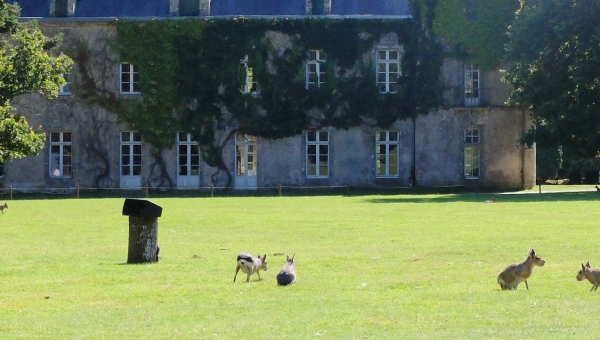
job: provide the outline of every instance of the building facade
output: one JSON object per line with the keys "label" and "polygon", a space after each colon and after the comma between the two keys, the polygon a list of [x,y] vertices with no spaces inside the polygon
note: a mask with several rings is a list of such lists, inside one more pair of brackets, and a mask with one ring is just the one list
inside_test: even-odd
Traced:
{"label": "building facade", "polygon": [[[21,97],[13,104],[33,127],[41,126],[47,137],[46,146],[39,155],[6,162],[3,166],[0,184],[17,190],[89,188],[108,188],[133,189],[141,187],[191,189],[214,187],[253,189],[283,185],[300,187],[359,186],[363,187],[460,186],[481,189],[506,190],[532,188],[535,184],[535,150],[519,145],[518,140],[531,126],[530,113],[504,106],[511,87],[502,83],[499,70],[482,70],[477,63],[466,63],[447,58],[440,69],[446,84],[443,107],[412,118],[399,119],[383,127],[366,117],[362,123],[345,128],[317,125],[292,136],[271,139],[243,132],[238,122],[222,125],[213,135],[223,161],[218,165],[205,162],[202,145],[194,140],[192,131],[180,130],[172,134],[172,147],[157,150],[135,127],[120,118],[118,112],[98,103],[105,97],[135,102],[143,100],[144,94],[140,88],[140,69],[111,50],[109,42],[117,33],[115,22],[122,21],[184,20],[197,19],[235,20],[241,16],[257,20],[305,20],[313,18],[332,21],[350,18],[358,20],[412,20],[408,1],[322,0],[267,1],[207,0],[107,1],[100,4],[89,1],[57,0],[35,1],[22,0],[22,18],[36,18],[45,34],[64,34],[63,46],[50,53],[70,55],[78,66],[65,76],[67,83],[61,88],[58,99],[48,100],[34,94]],[[405,54],[403,43],[396,34],[386,33],[375,38],[367,53],[362,56],[364,64],[371,65],[375,86],[382,95],[396,92]],[[300,66],[306,90],[323,86],[332,69],[325,67],[328,56],[326,47],[308,51]],[[261,84],[253,78],[251,63],[246,55],[234,60],[244,77],[239,96],[261,96]],[[274,55],[281,57],[292,48],[293,35],[268,31],[264,36],[275,50]],[[81,100],[87,94],[82,88],[94,85],[95,100]],[[77,54],[85,44],[86,55]],[[319,116],[320,112],[311,112],[308,116]],[[227,108],[222,108],[223,115],[228,116]]]}

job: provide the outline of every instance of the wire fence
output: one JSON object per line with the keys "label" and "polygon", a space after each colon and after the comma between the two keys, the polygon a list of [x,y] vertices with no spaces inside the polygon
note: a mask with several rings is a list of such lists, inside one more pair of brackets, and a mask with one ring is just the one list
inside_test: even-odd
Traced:
{"label": "wire fence", "polygon": [[[10,187],[0,188],[0,196],[8,200],[36,198],[139,198],[164,197],[224,197],[247,196],[307,196],[330,195],[341,195],[345,196],[381,193],[386,194],[414,193],[416,188],[406,187],[397,187],[381,188],[344,185],[332,186],[292,186],[279,185],[242,189],[238,188],[213,186],[188,188],[140,187],[122,189],[118,188],[95,188],[79,186],[66,188],[62,187]],[[446,187],[450,190],[459,190],[463,187]]]}

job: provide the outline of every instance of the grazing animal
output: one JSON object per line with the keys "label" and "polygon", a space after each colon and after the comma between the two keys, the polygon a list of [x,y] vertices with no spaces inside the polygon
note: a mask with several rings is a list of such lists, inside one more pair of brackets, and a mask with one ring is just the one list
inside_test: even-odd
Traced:
{"label": "grazing animal", "polygon": [[260,270],[268,271],[268,265],[266,261],[266,253],[261,259],[260,254],[258,257],[254,257],[252,254],[244,252],[237,256],[237,261],[236,272],[234,277],[233,282],[235,282],[238,273],[240,269],[247,274],[247,282],[249,282],[252,274],[257,273],[259,280],[261,280],[260,275]]}
{"label": "grazing animal", "polygon": [[526,285],[527,289],[529,289],[527,280],[532,274],[534,266],[538,266],[542,267],[545,265],[545,261],[536,255],[535,250],[531,247],[527,258],[524,262],[512,264],[506,267],[503,271],[499,273],[497,281],[502,290],[516,290],[519,284],[524,281]]}
{"label": "grazing animal", "polygon": [[598,193],[599,191],[600,193],[600,188],[596,185],[595,187]]}
{"label": "grazing animal", "polygon": [[600,269],[598,268],[591,268],[589,261],[584,266],[582,262],[582,268],[578,273],[576,277],[578,281],[582,281],[586,278],[590,283],[594,284],[593,285],[589,291],[593,291],[597,290],[597,289],[600,284]]}
{"label": "grazing animal", "polygon": [[294,259],[295,253],[291,258],[287,255],[287,261],[280,271],[276,276],[278,285],[281,286],[289,285],[295,283],[296,278],[295,263]]}
{"label": "grazing animal", "polygon": [[0,211],[3,215],[3,210],[6,209],[8,209],[8,207],[7,203],[2,204],[4,205],[0,205]]}

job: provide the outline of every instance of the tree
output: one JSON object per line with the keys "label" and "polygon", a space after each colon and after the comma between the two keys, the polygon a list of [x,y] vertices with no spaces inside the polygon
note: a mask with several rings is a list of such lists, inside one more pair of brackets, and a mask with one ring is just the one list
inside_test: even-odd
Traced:
{"label": "tree", "polygon": [[[600,0],[522,0],[514,22],[509,31],[509,41],[507,45],[507,55],[510,66],[504,78],[515,87],[508,102],[531,111],[535,125],[523,138],[523,142],[529,145],[535,142],[544,147],[561,147],[571,157],[579,157],[592,158],[598,156],[600,149]],[[543,127],[544,133],[536,131]]]}
{"label": "tree", "polygon": [[65,83],[63,76],[70,68],[73,60],[65,56],[56,58],[51,57],[48,50],[60,43],[60,36],[51,38],[44,36],[35,21],[19,23],[18,19],[20,12],[19,4],[8,4],[0,0],[0,161],[18,158],[36,154],[43,148],[45,135],[29,126],[25,118],[17,114],[11,106],[13,99],[18,96],[29,93],[38,93],[49,98],[55,98],[58,94],[59,87]]}

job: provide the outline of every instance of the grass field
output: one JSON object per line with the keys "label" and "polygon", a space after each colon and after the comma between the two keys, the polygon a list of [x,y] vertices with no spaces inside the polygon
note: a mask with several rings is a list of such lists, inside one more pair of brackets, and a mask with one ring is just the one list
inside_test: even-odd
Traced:
{"label": "grass field", "polygon": [[[121,215],[123,199],[14,200],[0,218],[0,339],[361,339],[389,339],[598,338],[600,326],[595,320],[600,292],[589,292],[591,284],[574,279],[581,263],[589,260],[592,266],[600,266],[600,194],[588,192],[543,194],[498,195],[498,202],[486,204],[489,194],[330,196],[303,197],[153,198],[164,209],[158,225],[162,259],[155,264],[127,265],[128,218]],[[523,261],[532,246],[546,262],[546,267],[534,269],[527,291],[523,283],[517,291],[501,291],[496,281],[497,273],[510,263]],[[270,270],[261,273],[262,281],[253,276],[249,284],[242,273],[233,284],[236,256],[243,251],[266,254]],[[286,258],[275,253],[296,254],[298,282],[290,287],[277,287],[275,277]]]}

